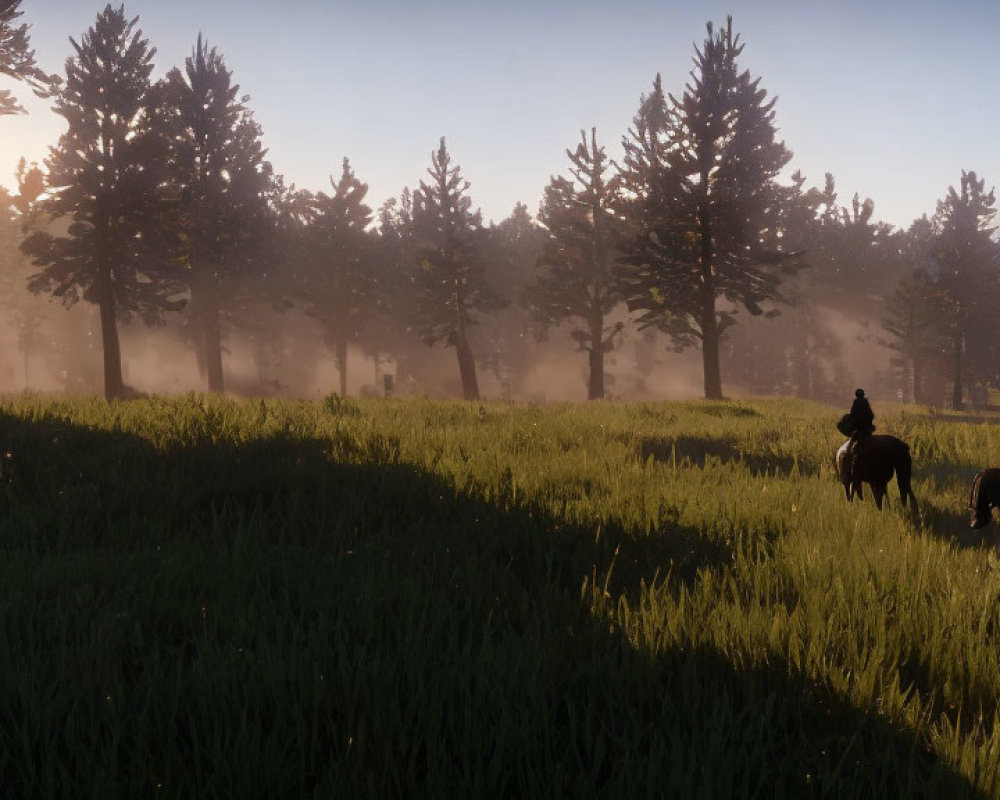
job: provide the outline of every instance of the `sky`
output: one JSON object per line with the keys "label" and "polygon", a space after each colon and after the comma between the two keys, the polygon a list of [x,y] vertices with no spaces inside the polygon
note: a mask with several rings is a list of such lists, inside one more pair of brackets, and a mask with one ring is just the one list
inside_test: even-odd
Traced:
{"label": "sky", "polygon": [[[346,156],[359,179],[369,184],[368,201],[373,208],[423,179],[441,136],[471,186],[470,195],[487,220],[501,221],[520,200],[534,213],[551,175],[568,174],[567,153],[592,126],[611,157],[617,156],[640,99],[660,72],[665,91],[681,93],[709,20],[719,27],[730,13],[745,46],[740,62],[776,100],[778,136],[794,154],[789,170],[801,169],[810,185],[822,186],[826,171],[834,175],[841,205],[849,205],[854,193],[874,199],[876,217],[899,228],[935,210],[936,202],[971,169],[992,186],[1000,180],[1000,109],[996,87],[995,37],[1000,27],[1000,4],[992,0],[728,0],[463,0],[286,0],[282,4],[221,0],[131,0],[124,7],[157,52],[155,78],[184,63],[199,33],[221,52],[262,128],[271,163],[287,182],[312,191],[328,190]],[[47,71],[63,75],[72,47],[105,6],[83,0],[21,0],[37,61]],[[66,125],[23,87],[0,78],[30,110],[27,116],[0,117],[0,183],[11,187],[18,157],[41,162]]]}

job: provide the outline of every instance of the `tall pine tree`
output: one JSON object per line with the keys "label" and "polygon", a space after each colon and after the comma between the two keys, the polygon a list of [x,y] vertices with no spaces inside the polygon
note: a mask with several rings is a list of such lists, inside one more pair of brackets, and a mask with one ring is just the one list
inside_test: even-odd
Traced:
{"label": "tall pine tree", "polygon": [[55,218],[70,218],[67,234],[56,236],[37,231],[22,245],[40,269],[28,284],[33,291],[48,292],[70,305],[81,299],[97,304],[100,312],[105,394],[109,399],[125,393],[117,322],[139,314],[148,323],[157,323],[164,308],[179,308],[179,285],[170,278],[163,260],[164,242],[158,238],[163,228],[160,188],[164,155],[162,139],[150,128],[150,76],[154,51],[125,13],[108,5],[78,43],[70,39],[76,54],[66,61],[66,83],[56,98],[55,109],[69,124],[47,161],[50,198],[45,210]]}
{"label": "tall pine tree", "polygon": [[741,306],[754,316],[763,313],[762,305],[780,299],[781,272],[774,265],[787,262],[770,241],[780,192],[775,178],[792,155],[776,137],[773,104],[755,78],[736,64],[743,48],[728,18],[726,28],[716,33],[709,22],[706,41],[696,53],[691,79],[681,98],[663,97],[658,78],[650,97],[644,97],[633,129],[625,142],[624,178],[634,201],[627,206],[633,230],[620,271],[630,309],[640,313],[640,325],[655,325],[671,334],[678,346],[701,343],[706,398],[722,398],[720,342]]}
{"label": "tall pine tree", "polygon": [[947,329],[940,323],[949,316],[949,305],[924,266],[913,269],[912,274],[902,279],[887,301],[883,327],[888,336],[884,344],[896,353],[891,361],[898,369],[910,399],[914,402],[927,402],[928,398],[925,388],[925,379],[930,368],[948,363],[942,356],[949,348]]}
{"label": "tall pine tree", "polygon": [[500,381],[504,396],[509,396],[521,390],[524,379],[537,361],[538,342],[530,335],[533,324],[529,309],[520,301],[526,288],[537,276],[537,262],[543,243],[548,237],[544,230],[530,214],[525,204],[518,201],[509,217],[489,226],[487,241],[486,278],[506,304],[504,308],[481,323],[479,339],[486,348],[483,361],[485,367],[494,373]]}
{"label": "tall pine tree", "polygon": [[996,303],[1000,296],[1000,276],[997,269],[998,249],[991,237],[995,229],[991,224],[996,213],[994,191],[986,192],[984,179],[979,179],[975,172],[963,172],[958,190],[950,186],[945,198],[939,201],[935,219],[939,232],[931,248],[931,255],[937,276],[937,281],[949,310],[952,392],[952,408],[964,409],[966,380],[975,374],[975,364],[966,364],[967,351],[976,348],[971,336],[974,330],[995,340],[1000,332],[995,324],[990,326],[984,317],[995,318]]}
{"label": "tall pine tree", "polygon": [[611,273],[621,237],[621,223],[615,213],[619,180],[611,171],[603,146],[597,144],[596,129],[592,129],[589,141],[584,131],[576,150],[567,150],[572,178],[554,177],[546,189],[539,218],[549,235],[538,263],[542,274],[525,293],[525,300],[542,325],[556,325],[569,321],[576,323],[570,334],[581,350],[589,354],[588,400],[603,398],[605,391],[604,357],[611,349],[623,323],[608,324],[607,316],[622,299]]}
{"label": "tall pine tree", "polygon": [[32,269],[29,261],[18,247],[28,234],[43,227],[46,221],[45,215],[39,210],[40,199],[45,189],[44,175],[35,162],[29,167],[24,159],[20,158],[16,175],[17,192],[12,194],[0,187],[0,297],[4,300],[0,309],[9,322],[11,331],[17,333],[17,345],[22,357],[25,387],[32,386],[32,364],[39,342],[46,337],[42,329],[44,309],[48,304],[26,291],[26,280]]}
{"label": "tall pine tree", "polygon": [[178,199],[180,260],[184,263],[191,297],[190,320],[200,367],[206,372],[209,391],[224,392],[222,349],[224,315],[240,289],[239,280],[267,260],[267,235],[270,229],[268,199],[271,171],[261,140],[261,131],[218,51],[203,42],[200,34],[191,56],[186,58],[184,72],[176,68],[169,72],[161,88],[161,108],[171,140],[170,182]]}
{"label": "tall pine tree", "polygon": [[443,136],[438,149],[432,153],[432,165],[428,170],[431,182],[422,181],[413,198],[413,219],[416,261],[415,284],[418,308],[417,326],[425,343],[429,345],[441,342],[456,349],[464,399],[479,400],[479,392],[475,360],[470,340],[470,331],[479,313],[496,310],[503,305],[484,280],[480,244],[483,233],[481,214],[471,208],[471,198],[466,194],[471,184],[463,178],[459,166],[453,166]]}
{"label": "tall pine tree", "polygon": [[372,264],[374,252],[373,241],[367,230],[372,221],[372,210],[364,201],[368,187],[355,176],[348,159],[344,157],[340,179],[334,181],[331,176],[332,195],[320,193],[313,198],[313,212],[311,221],[304,233],[307,239],[302,296],[307,313],[320,321],[329,344],[333,349],[339,374],[340,394],[347,395],[347,362],[348,344],[359,339],[362,332],[369,327],[378,302]]}
{"label": "tall pine tree", "polygon": [[377,310],[366,333],[366,342],[379,361],[383,359],[395,361],[396,379],[401,382],[417,378],[412,369],[415,355],[424,355],[423,348],[413,342],[412,329],[419,321],[412,282],[416,247],[412,216],[413,202],[409,188],[404,188],[399,198],[389,198],[379,208],[374,229],[374,274]]}

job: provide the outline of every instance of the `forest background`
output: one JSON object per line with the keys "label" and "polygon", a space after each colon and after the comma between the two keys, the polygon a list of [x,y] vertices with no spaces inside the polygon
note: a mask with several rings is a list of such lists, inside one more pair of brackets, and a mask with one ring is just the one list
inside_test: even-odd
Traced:
{"label": "forest background", "polygon": [[611,160],[597,129],[584,127],[567,149],[565,165],[548,183],[536,214],[521,202],[502,221],[485,223],[446,137],[437,142],[424,180],[374,209],[366,203],[367,187],[346,157],[324,193],[289,186],[268,159],[261,128],[221,53],[198,37],[186,62],[153,81],[155,49],[123,7],[107,6],[75,44],[63,75],[46,75],[37,67],[17,3],[5,3],[3,72],[26,81],[66,120],[66,129],[43,164],[22,164],[4,200],[2,259],[4,348],[0,348],[0,380],[5,389],[37,388],[117,395],[202,388],[247,394],[410,393],[522,399],[643,398],[773,393],[840,402],[861,384],[871,396],[951,406],[984,405],[1000,374],[991,307],[999,291],[992,188],[975,171],[962,171],[931,213],[900,229],[878,220],[870,197],[841,198],[831,173],[819,188],[788,168],[793,154],[777,134],[776,105],[763,78],[746,69],[742,41],[730,22],[708,28],[686,76],[653,76],[628,129],[618,134],[625,157]]}

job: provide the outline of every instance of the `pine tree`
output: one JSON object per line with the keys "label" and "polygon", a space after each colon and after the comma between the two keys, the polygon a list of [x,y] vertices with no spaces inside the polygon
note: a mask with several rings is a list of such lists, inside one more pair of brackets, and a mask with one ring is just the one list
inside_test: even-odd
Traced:
{"label": "pine tree", "polygon": [[379,208],[373,231],[373,249],[372,273],[375,307],[365,334],[366,343],[377,362],[395,360],[395,380],[400,381],[416,378],[411,369],[415,355],[425,355],[425,349],[413,339],[412,332],[420,321],[413,289],[414,267],[416,262],[414,232],[412,216],[413,202],[411,190],[404,187],[399,198],[388,198]]}
{"label": "pine tree", "polygon": [[546,189],[540,213],[540,221],[549,234],[538,263],[542,273],[525,294],[525,300],[542,325],[556,325],[569,321],[576,323],[570,334],[581,350],[589,354],[588,399],[602,398],[605,392],[604,357],[611,350],[623,323],[608,324],[607,317],[621,299],[612,271],[621,233],[621,224],[614,211],[618,190],[618,178],[608,174],[610,166],[603,147],[597,146],[596,129],[592,129],[589,142],[584,131],[576,150],[567,150],[572,178],[554,177]]}
{"label": "pine tree", "polygon": [[537,341],[530,334],[533,324],[529,309],[520,301],[526,288],[537,276],[537,263],[544,242],[549,236],[532,216],[524,203],[517,201],[511,215],[488,228],[486,240],[486,279],[506,304],[502,310],[492,315],[481,324],[479,339],[485,347],[483,365],[500,379],[505,397],[519,391],[528,372],[537,360]]}
{"label": "pine tree", "polygon": [[[840,205],[833,176],[827,172],[822,188],[805,188],[805,177],[796,171],[788,186],[780,186],[781,198],[777,206],[777,229],[784,247],[804,250],[807,268],[783,280],[780,292],[787,303],[778,319],[748,320],[739,327],[740,335],[725,338],[723,368],[742,388],[761,393],[793,393],[803,397],[841,402],[845,392],[853,391],[852,374],[860,368],[869,371],[877,356],[863,365],[847,362],[843,322],[865,329],[882,319],[888,295],[902,270],[900,235],[886,224],[875,220],[873,200],[855,195],[849,207]],[[864,334],[864,340],[875,345],[875,338]]]}
{"label": "pine tree", "polygon": [[27,292],[26,283],[32,268],[19,246],[26,236],[45,225],[45,215],[39,210],[41,197],[45,189],[44,175],[35,162],[29,167],[25,159],[20,158],[15,176],[17,191],[13,195],[0,187],[0,278],[0,295],[3,299],[2,309],[9,319],[11,330],[17,332],[17,345],[22,357],[25,385],[30,387],[32,375],[31,362],[40,342],[45,338],[42,328],[42,317],[47,303]]}
{"label": "pine tree", "polygon": [[722,398],[720,342],[727,329],[735,323],[739,306],[754,316],[763,313],[762,305],[781,300],[779,265],[792,266],[776,249],[772,237],[780,191],[775,179],[792,155],[776,137],[773,99],[768,100],[757,79],[738,69],[737,60],[743,49],[729,19],[725,29],[716,34],[709,22],[707,39],[696,53],[694,70],[681,98],[663,98],[658,78],[650,97],[644,97],[636,122],[626,141],[625,183],[634,200],[627,206],[632,232],[619,272],[630,309],[640,313],[640,326],[656,325],[671,335],[678,346],[702,345],[705,397]]}
{"label": "pine tree", "polygon": [[390,198],[380,207],[376,225],[375,260],[378,265],[378,298],[377,339],[380,346],[402,346],[403,341],[411,339],[407,332],[408,323],[418,319],[415,307],[415,300],[410,282],[416,260],[415,249],[415,235],[413,223],[413,195],[405,186],[399,198]]}
{"label": "pine tree", "polygon": [[261,140],[261,132],[222,57],[215,48],[209,48],[199,35],[191,56],[185,60],[184,72],[174,67],[160,86],[160,107],[171,142],[170,183],[178,200],[180,257],[186,267],[191,298],[190,313],[199,361],[206,373],[209,391],[224,392],[222,349],[224,312],[240,289],[239,280],[267,260],[266,243],[270,225],[267,201],[271,171]]}
{"label": "pine tree", "polygon": [[335,182],[331,176],[332,195],[320,193],[313,198],[313,219],[304,233],[308,241],[305,269],[303,298],[307,312],[321,322],[328,341],[333,349],[338,369],[341,395],[347,394],[347,355],[349,342],[358,340],[376,311],[378,289],[373,270],[373,241],[367,230],[372,221],[372,210],[364,201],[368,187],[355,176],[348,159],[343,158],[341,177]]}
{"label": "pine tree", "polygon": [[178,308],[180,286],[171,279],[161,256],[165,249],[158,232],[163,229],[160,186],[164,156],[161,139],[150,127],[150,76],[154,51],[135,26],[138,19],[127,20],[122,7],[116,10],[108,5],[78,43],[70,39],[76,54],[66,61],[66,83],[56,98],[55,111],[66,119],[68,127],[47,161],[50,198],[44,209],[54,218],[71,217],[66,236],[55,236],[42,232],[35,233],[22,245],[40,270],[28,284],[33,291],[50,293],[69,306],[81,299],[97,304],[100,312],[105,394],[109,399],[125,394],[117,322],[139,314],[148,325],[160,321],[163,309]]}
{"label": "pine tree", "polygon": [[925,402],[924,382],[929,368],[936,363],[943,363],[949,340],[947,327],[941,324],[948,316],[947,303],[924,265],[914,268],[910,275],[901,280],[888,299],[883,327],[889,338],[882,343],[895,352],[893,364],[898,367],[913,402]]}
{"label": "pine tree", "polygon": [[816,293],[822,296],[825,304],[865,323],[879,318],[884,308],[887,292],[899,281],[902,264],[899,257],[899,233],[886,223],[875,220],[875,202],[869,196],[863,199],[855,192],[850,207],[836,205],[833,177],[827,174],[827,196],[826,213],[821,217],[812,242],[808,243],[811,280]]}
{"label": "pine tree", "polygon": [[438,149],[432,153],[432,165],[428,170],[431,182],[422,181],[413,199],[413,221],[417,267],[414,279],[417,297],[418,330],[427,346],[442,342],[456,349],[464,399],[479,400],[479,392],[475,361],[470,342],[470,327],[476,323],[477,314],[497,310],[502,304],[484,280],[480,244],[483,233],[481,213],[472,210],[470,197],[466,194],[471,184],[461,176],[460,167],[452,165],[443,136]]}
{"label": "pine tree", "polygon": [[952,369],[952,408],[964,409],[964,383],[975,364],[965,364],[966,351],[977,344],[971,335],[974,330],[995,340],[1000,332],[983,317],[992,318],[1000,293],[998,289],[997,248],[991,237],[995,229],[990,225],[996,213],[994,190],[986,194],[984,179],[978,179],[976,173],[963,171],[959,189],[950,186],[945,198],[938,203],[935,219],[939,232],[931,249],[937,283],[943,293],[949,311]]}

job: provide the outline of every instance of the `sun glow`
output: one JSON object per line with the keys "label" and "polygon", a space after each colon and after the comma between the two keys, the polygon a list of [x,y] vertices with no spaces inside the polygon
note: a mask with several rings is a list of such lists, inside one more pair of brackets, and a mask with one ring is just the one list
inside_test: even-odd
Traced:
{"label": "sun glow", "polygon": [[0,184],[9,189],[15,186],[14,177],[18,162],[23,157],[28,163],[37,162],[41,167],[51,145],[56,143],[64,128],[63,120],[51,110],[50,101],[39,100],[22,87],[14,85],[13,89],[27,113],[0,117]]}

